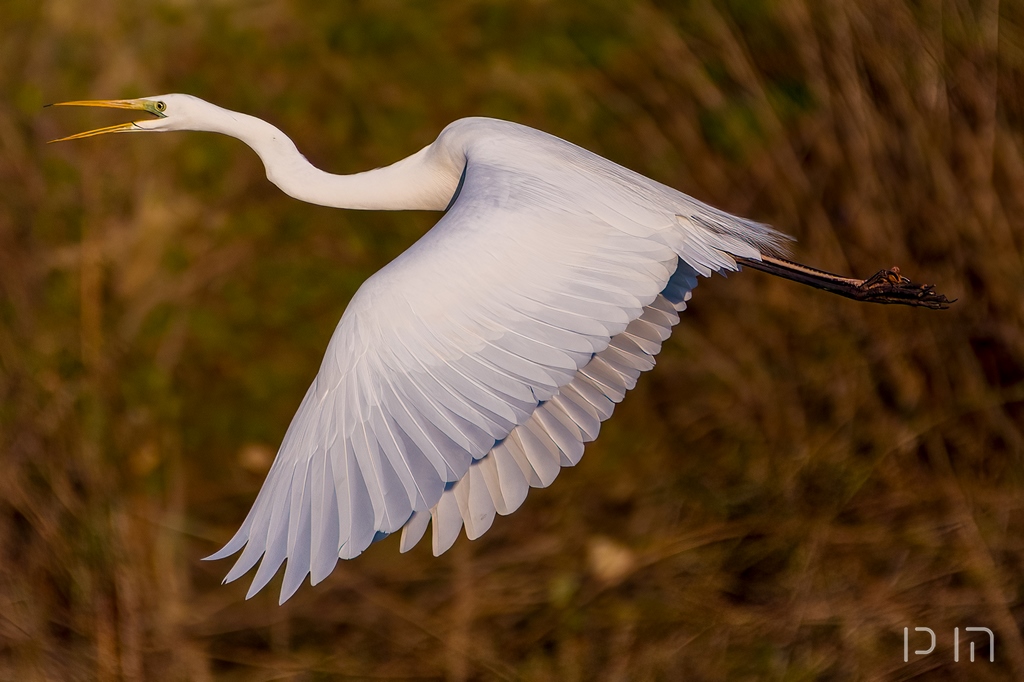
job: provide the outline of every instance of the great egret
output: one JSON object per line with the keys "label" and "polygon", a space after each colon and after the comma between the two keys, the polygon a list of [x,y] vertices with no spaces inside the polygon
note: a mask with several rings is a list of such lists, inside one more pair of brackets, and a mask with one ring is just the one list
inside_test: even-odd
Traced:
{"label": "great egret", "polygon": [[156,118],[116,125],[62,138],[66,140],[116,132],[211,131],[239,138],[261,157],[269,179],[291,197],[316,204],[349,209],[446,211],[436,225],[409,249],[361,285],[341,319],[320,368],[289,427],[257,500],[235,536],[211,560],[244,550],[224,582],[235,580],[261,561],[247,597],[261,590],[287,559],[280,601],[290,598],[309,574],[314,585],[330,574],[339,558],[352,559],[376,540],[402,529],[401,552],[409,551],[431,523],[434,555],[447,551],[463,526],[471,540],[487,532],[496,514],[509,514],[522,504],[530,487],[549,486],[563,466],[573,466],[640,373],[649,369],[701,276],[738,269],[738,262],[858,299],[944,307],[947,299],[888,270],[866,281],[842,278],[773,257],[785,236],[762,224],[727,214],[561,139],[518,124],[486,118],[466,118],[448,125],[433,143],[394,165],[352,175],[331,175],[312,166],[284,133],[265,121],[181,93],[141,99],[67,102],[62,105],[110,107],[148,112]]}

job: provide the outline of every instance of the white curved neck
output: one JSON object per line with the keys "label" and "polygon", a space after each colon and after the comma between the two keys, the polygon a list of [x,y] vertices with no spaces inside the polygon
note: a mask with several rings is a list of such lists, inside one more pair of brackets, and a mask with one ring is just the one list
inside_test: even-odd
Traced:
{"label": "white curved neck", "polygon": [[338,175],[325,172],[313,166],[298,150],[292,141],[276,127],[260,119],[241,113],[222,110],[228,116],[221,116],[206,129],[240,139],[253,149],[263,161],[268,179],[290,196],[309,203],[338,208],[373,210],[444,210],[455,193],[462,170],[436,149],[435,143],[404,159],[386,167],[349,175]]}

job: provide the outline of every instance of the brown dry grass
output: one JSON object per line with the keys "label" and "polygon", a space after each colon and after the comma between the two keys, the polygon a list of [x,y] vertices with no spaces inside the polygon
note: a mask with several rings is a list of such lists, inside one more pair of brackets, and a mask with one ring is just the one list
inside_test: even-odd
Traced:
{"label": "brown dry grass", "polygon": [[[642,0],[579,4],[474,0],[434,9],[403,3],[143,3],[5,0],[0,50],[0,481],[0,679],[679,679],[1019,679],[1024,677],[1024,466],[1024,6],[1003,0],[692,2],[678,8]],[[198,135],[117,137],[46,148],[42,142],[101,121],[96,113],[39,112],[44,100],[141,95],[180,90],[272,119],[323,167],[347,172],[392,161],[428,142],[449,119],[472,114],[504,116],[559,134],[728,210],[764,220],[797,236],[800,260],[860,276],[893,263],[961,300],[946,313],[858,305],[750,272],[702,284],[655,371],[640,382],[581,462],[482,537],[434,560],[426,546],[402,557],[390,538],[279,609],[273,588],[245,603],[242,584],[218,585],[227,565],[200,563],[240,522],[348,297],[363,279],[426,230],[434,216],[350,214],[301,205],[269,188],[253,155],[234,140]],[[952,628],[981,625],[997,632],[996,663],[952,663]],[[903,663],[903,627],[930,626],[940,636],[936,653]]]}

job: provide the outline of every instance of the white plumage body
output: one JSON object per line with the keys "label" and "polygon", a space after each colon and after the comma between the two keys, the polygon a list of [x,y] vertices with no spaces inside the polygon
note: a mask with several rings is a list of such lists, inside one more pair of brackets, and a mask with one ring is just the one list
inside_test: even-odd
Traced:
{"label": "white plumage body", "polygon": [[328,575],[339,558],[355,558],[377,537],[403,529],[402,551],[415,545],[433,518],[433,551],[439,555],[451,546],[463,525],[471,540],[489,529],[495,513],[510,514],[524,501],[529,487],[549,486],[561,467],[577,464],[587,443],[644,369],[648,369],[700,274],[736,268],[729,254],[756,258],[779,239],[769,228],[725,214],[564,141],[523,126],[490,119],[464,119],[449,125],[424,157],[466,177],[455,201],[439,223],[404,253],[365,282],[350,303],[331,340],[319,372],[295,416],[255,505],[238,533],[215,558],[246,548],[226,580],[238,578],[264,557],[249,594],[260,590],[288,558],[281,600],[291,595],[309,572],[314,585]]}
{"label": "white plumage body", "polygon": [[562,466],[572,466],[643,370],[649,370],[697,281],[697,276],[737,268],[733,256],[755,259],[776,249],[783,236],[766,226],[729,215],[565,141],[519,124],[484,118],[461,119],[448,126],[433,144],[392,166],[347,176],[328,174],[311,166],[282,132],[265,122],[185,95],[106,102],[97,105],[144,109],[159,118],[86,133],[207,129],[246,141],[263,159],[269,178],[288,194],[305,201],[344,208],[449,210],[427,234],[362,285],[348,306],[328,346],[323,362],[289,427],[260,494],[236,535],[212,559],[243,551],[225,581],[235,580],[260,562],[249,595],[261,590],[287,559],[281,602],[290,597],[309,574],[313,585],[327,577],[339,559],[354,558],[383,535],[402,530],[402,552],[416,544],[431,521],[434,554],[448,550],[464,526],[471,540],[487,531],[496,514],[509,514],[522,504],[530,488],[550,485]]}

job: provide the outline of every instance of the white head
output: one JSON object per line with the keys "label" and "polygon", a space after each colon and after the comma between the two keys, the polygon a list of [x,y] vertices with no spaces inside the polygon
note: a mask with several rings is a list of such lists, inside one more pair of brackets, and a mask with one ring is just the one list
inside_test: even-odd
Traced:
{"label": "white head", "polygon": [[76,101],[59,103],[54,106],[80,106],[114,108],[141,111],[151,114],[157,118],[113,125],[69,136],[51,141],[56,142],[87,137],[109,133],[134,132],[158,132],[184,130],[220,132],[218,124],[227,111],[194,96],[183,94],[168,94],[137,99]]}

